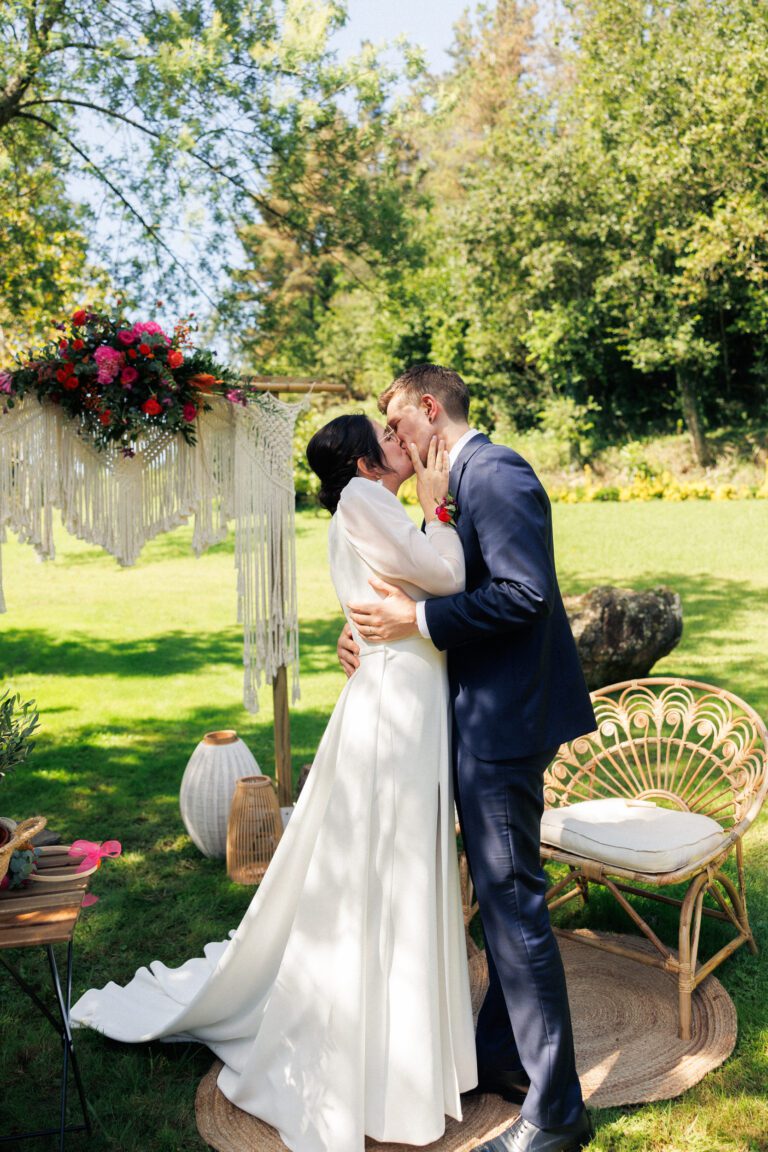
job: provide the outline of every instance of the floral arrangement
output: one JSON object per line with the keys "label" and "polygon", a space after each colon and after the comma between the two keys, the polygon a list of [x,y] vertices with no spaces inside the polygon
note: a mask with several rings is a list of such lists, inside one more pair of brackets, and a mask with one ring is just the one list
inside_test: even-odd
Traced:
{"label": "floral arrangement", "polygon": [[206,398],[215,393],[234,403],[245,404],[247,396],[235,371],[218,363],[214,352],[194,347],[191,318],[177,323],[169,336],[155,320],[129,322],[126,318],[78,309],[68,321],[54,324],[60,336],[39,351],[18,359],[15,369],[0,372],[0,393],[4,393],[7,408],[30,392],[41,401],[59,405],[71,418],[79,420],[100,448],[114,442],[122,444],[125,455],[132,455],[131,442],[148,426],[157,425],[181,434],[188,443],[194,443],[198,413],[211,407]]}
{"label": "floral arrangement", "polygon": [[450,492],[436,505],[435,511],[437,519],[442,523],[455,527],[458,514],[458,507],[454,498]]}

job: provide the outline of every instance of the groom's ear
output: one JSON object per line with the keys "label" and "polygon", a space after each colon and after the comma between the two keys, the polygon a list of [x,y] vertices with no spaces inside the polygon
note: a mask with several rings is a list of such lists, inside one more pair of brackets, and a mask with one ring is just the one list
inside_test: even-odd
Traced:
{"label": "groom's ear", "polygon": [[429,422],[433,423],[440,413],[440,405],[438,400],[432,394],[426,393],[421,398],[420,405],[424,410]]}

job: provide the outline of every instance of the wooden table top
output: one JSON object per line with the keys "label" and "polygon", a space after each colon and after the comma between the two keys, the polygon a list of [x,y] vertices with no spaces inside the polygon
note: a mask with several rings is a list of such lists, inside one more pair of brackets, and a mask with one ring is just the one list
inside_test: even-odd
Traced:
{"label": "wooden table top", "polygon": [[55,845],[42,848],[37,869],[44,879],[31,879],[25,888],[0,891],[0,949],[36,946],[68,941],[72,939],[83,899],[87,891],[91,873],[77,875],[79,860],[68,856],[69,845]]}

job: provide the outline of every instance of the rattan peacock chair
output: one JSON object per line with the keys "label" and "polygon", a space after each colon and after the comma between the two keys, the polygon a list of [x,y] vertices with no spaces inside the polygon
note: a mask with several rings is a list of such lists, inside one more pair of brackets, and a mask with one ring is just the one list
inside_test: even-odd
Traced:
{"label": "rattan peacock chair", "polygon": [[[640,952],[616,939],[558,931],[583,942],[657,966],[677,975],[679,991],[679,1029],[682,1040],[691,1038],[691,996],[696,986],[742,944],[757,952],[746,909],[742,838],[760,811],[768,789],[768,734],[764,722],[750,706],[726,690],[691,680],[658,677],[610,685],[591,694],[598,724],[597,731],[561,746],[545,777],[545,812],[542,824],[542,857],[565,864],[569,870],[546,894],[551,909],[575,897],[587,901],[590,881],[606,887],[658,951],[658,956]],[[653,899],[680,908],[677,956],[660,939],[625,894]],[[728,923],[736,935],[702,964],[697,961],[702,915]],[[682,900],[658,890],[673,885],[688,885]],[[735,879],[722,870],[730,852],[735,852]]]}

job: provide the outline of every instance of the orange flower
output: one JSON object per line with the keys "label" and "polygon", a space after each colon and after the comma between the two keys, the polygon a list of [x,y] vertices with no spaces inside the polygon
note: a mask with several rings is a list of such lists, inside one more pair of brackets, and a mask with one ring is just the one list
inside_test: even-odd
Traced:
{"label": "orange flower", "polygon": [[198,373],[189,378],[188,384],[198,391],[206,393],[211,393],[214,387],[224,382],[210,374]]}

